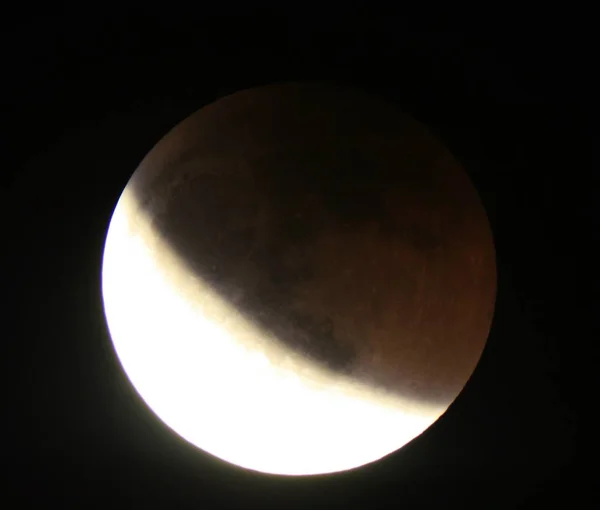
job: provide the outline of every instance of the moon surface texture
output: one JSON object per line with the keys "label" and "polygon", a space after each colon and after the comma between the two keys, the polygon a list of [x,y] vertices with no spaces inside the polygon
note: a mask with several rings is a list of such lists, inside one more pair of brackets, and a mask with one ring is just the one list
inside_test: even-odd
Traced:
{"label": "moon surface texture", "polygon": [[377,460],[401,448],[435,422],[461,392],[482,354],[491,324],[496,292],[495,252],[487,215],[464,169],[424,126],[384,103],[351,90],[329,85],[279,84],[237,92],[203,108],[172,129],[141,162],[120,197],[109,226],[103,259],[102,282],[105,314],[116,353],[133,387],[161,420],[185,440],[220,459],[248,469],[272,474],[305,475],[345,471]]}

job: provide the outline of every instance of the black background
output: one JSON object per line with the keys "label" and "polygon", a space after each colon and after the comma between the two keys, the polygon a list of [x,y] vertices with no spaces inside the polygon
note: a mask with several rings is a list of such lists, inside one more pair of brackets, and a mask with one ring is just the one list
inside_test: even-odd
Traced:
{"label": "black background", "polygon": [[[399,13],[324,13],[236,11],[236,15],[206,11],[202,17],[165,12],[71,13],[16,18],[3,30],[2,159],[2,252],[4,399],[3,413],[9,426],[3,456],[9,495],[18,497],[15,507],[56,503],[63,507],[310,508],[321,504],[367,508],[472,505],[482,508],[513,508],[560,501],[578,507],[593,489],[592,469],[575,457],[583,442],[578,402],[588,398],[580,376],[597,334],[591,327],[597,305],[591,251],[598,239],[597,190],[590,148],[593,134],[592,35],[579,20],[567,24],[564,17],[518,26],[494,16],[467,29],[418,29]],[[141,159],[171,127],[202,106],[235,90],[290,79],[344,83],[386,98],[429,126],[442,139],[469,172],[486,206],[495,236],[499,284],[496,313],[485,354],[464,392],[436,424],[405,448],[378,463],[348,473],[302,479],[269,476],[243,471],[195,450],[166,429],[135,396],[114,356],[103,315],[100,286],[100,266],[107,225],[120,193]]]}

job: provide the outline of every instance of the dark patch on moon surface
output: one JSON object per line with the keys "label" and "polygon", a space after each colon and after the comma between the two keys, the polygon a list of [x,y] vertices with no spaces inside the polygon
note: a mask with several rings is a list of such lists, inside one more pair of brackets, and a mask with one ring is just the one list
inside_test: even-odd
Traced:
{"label": "dark patch on moon surface", "polygon": [[381,103],[338,88],[292,85],[267,87],[235,94],[210,105],[184,121],[151,151],[142,166],[154,170],[154,178],[134,177],[134,190],[145,215],[152,219],[154,229],[164,238],[190,270],[212,286],[214,290],[293,351],[334,372],[348,374],[419,400],[440,401],[458,393],[478,361],[489,329],[495,293],[495,265],[491,236],[484,211],[466,176],[448,153],[418,124]]}

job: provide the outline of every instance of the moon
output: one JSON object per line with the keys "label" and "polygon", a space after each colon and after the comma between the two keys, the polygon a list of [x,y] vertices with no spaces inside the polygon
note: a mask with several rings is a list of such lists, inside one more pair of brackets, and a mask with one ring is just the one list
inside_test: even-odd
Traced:
{"label": "moon", "polygon": [[117,358],[141,398],[168,427],[194,446],[225,461],[250,470],[279,475],[310,475],[344,471],[374,462],[399,449],[430,427],[456,399],[477,365],[489,334],[496,294],[496,270],[493,238],[485,211],[469,176],[451,154],[424,126],[382,101],[344,87],[289,83],[240,91],[206,106],[177,125],[144,158],[120,196],[109,225],[103,256],[102,287],[105,315]]}

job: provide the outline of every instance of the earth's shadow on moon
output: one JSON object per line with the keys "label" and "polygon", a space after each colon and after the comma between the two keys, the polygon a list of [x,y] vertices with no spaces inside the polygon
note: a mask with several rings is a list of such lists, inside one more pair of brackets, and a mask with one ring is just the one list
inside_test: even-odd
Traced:
{"label": "earth's shadow on moon", "polygon": [[[446,165],[446,153],[417,123],[380,104],[337,89],[308,86],[279,87],[245,91],[208,106],[179,125],[146,158],[144,166],[160,166],[153,178],[133,180],[135,196],[156,231],[194,274],[212,287],[216,293],[259,326],[273,333],[282,345],[335,373],[350,375],[431,405],[450,403],[463,386],[481,354],[489,326],[495,284],[485,214],[467,178]],[[481,280],[451,276],[471,267],[461,263],[465,249],[487,260]],[[475,310],[467,317],[446,318],[445,305],[452,301]],[[473,329],[465,342],[447,328],[450,323],[454,329]],[[419,347],[422,337],[433,345]],[[395,322],[390,316],[406,314]]]}

